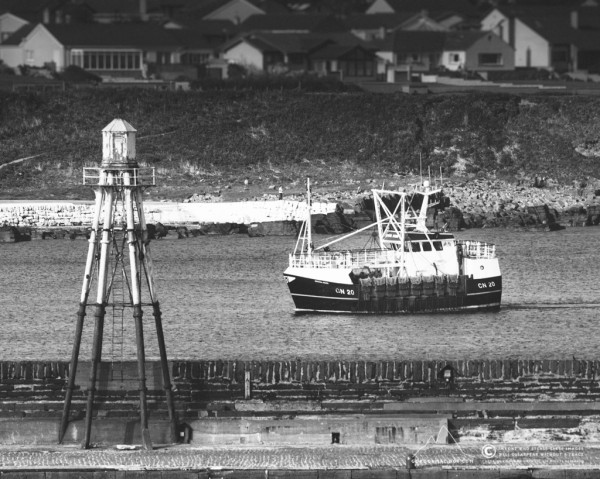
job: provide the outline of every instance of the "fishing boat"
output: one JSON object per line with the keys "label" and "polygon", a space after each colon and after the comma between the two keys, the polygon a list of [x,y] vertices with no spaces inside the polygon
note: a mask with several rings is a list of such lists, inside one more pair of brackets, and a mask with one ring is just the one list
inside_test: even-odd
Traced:
{"label": "fishing boat", "polygon": [[[372,224],[348,233],[315,247],[312,239],[310,184],[307,180],[307,216],[300,229],[295,248],[289,257],[289,265],[284,273],[297,312],[407,314],[499,309],[501,304],[502,278],[495,245],[486,242],[456,239],[451,232],[429,230],[427,226],[427,210],[436,207],[443,196],[441,187],[431,186],[427,180],[411,187],[409,192],[380,189],[372,189],[374,216]],[[371,228],[370,243],[359,249],[347,247],[350,238],[364,233]]]}

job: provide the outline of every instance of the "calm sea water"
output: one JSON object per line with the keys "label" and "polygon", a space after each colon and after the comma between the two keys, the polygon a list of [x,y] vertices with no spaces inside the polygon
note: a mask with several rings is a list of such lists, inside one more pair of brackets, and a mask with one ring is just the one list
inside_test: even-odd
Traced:
{"label": "calm sea water", "polygon": [[[573,356],[589,359],[600,358],[600,302],[599,261],[600,228],[575,228],[557,232],[518,232],[498,229],[462,231],[457,237],[485,240],[496,244],[503,272],[503,307],[499,312],[402,316],[295,314],[283,275],[294,239],[290,237],[249,238],[245,236],[202,237],[179,240],[170,237],[151,244],[157,286],[162,307],[167,350],[170,359],[390,359],[569,358]],[[0,245],[0,359],[69,360],[71,351],[87,247],[87,241],[50,240]],[[135,333],[129,309],[124,316],[108,310],[103,353],[103,360],[133,359],[135,355]],[[158,358],[151,310],[146,310],[144,319],[148,359]],[[80,358],[90,359],[94,311],[90,307],[86,320]]]}

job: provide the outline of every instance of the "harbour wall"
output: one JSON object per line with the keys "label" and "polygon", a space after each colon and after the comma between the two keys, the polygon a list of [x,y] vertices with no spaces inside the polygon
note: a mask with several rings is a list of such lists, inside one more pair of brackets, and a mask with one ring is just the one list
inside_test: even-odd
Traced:
{"label": "harbour wall", "polygon": [[[455,439],[486,427],[497,440],[501,431],[513,430],[517,418],[520,429],[561,428],[577,429],[586,418],[600,414],[599,360],[540,360],[509,359],[505,360],[423,361],[170,361],[173,391],[181,441],[197,445],[260,444],[363,444],[400,443],[421,444],[433,437],[444,443],[450,436],[439,431],[450,431]],[[62,411],[69,363],[60,361],[5,361],[0,363],[0,444],[35,444],[55,443]],[[139,441],[139,387],[136,362],[103,362],[99,370],[94,413],[94,434],[99,442],[125,444]],[[146,373],[151,430],[155,443],[168,442],[168,415],[159,362],[146,362]],[[65,442],[79,442],[82,438],[90,367],[90,363],[82,362],[77,372],[70,425]]]}
{"label": "harbour wall", "polygon": [[[148,202],[144,203],[145,217],[148,224],[162,229],[161,237],[173,232],[180,238],[199,235],[223,235],[240,233],[252,236],[295,235],[298,231],[298,223],[306,219],[307,211],[305,201],[289,200],[231,202],[190,202],[184,203]],[[570,226],[591,226],[600,224],[600,206],[595,197],[586,204],[581,203],[559,211],[545,203],[539,203],[533,207],[531,201],[515,204],[495,203],[474,207],[470,205],[482,200],[469,197],[468,202],[460,199],[464,195],[456,194],[458,187],[452,189],[453,203],[460,206],[446,206],[451,202],[445,201],[446,208],[429,210],[427,223],[430,228],[454,231],[466,228],[499,227],[554,230]],[[94,207],[93,202],[0,202],[0,243],[29,240],[85,237],[93,219]],[[347,202],[314,202],[312,206],[313,232],[325,234],[338,234],[359,229],[373,222],[374,213],[366,209],[364,197],[352,205]],[[116,223],[121,219],[117,210]]]}
{"label": "harbour wall", "polygon": [[[149,223],[161,223],[166,225],[224,223],[249,224],[256,222],[299,221],[306,219],[307,209],[305,202],[283,200],[279,201],[243,202],[189,203],[155,202],[144,202],[145,219]],[[95,206],[93,202],[0,202],[0,225],[24,228],[65,227],[88,226],[92,223]],[[311,206],[314,214],[325,214],[336,211],[336,203],[315,203]],[[117,222],[119,217],[117,210]]]}

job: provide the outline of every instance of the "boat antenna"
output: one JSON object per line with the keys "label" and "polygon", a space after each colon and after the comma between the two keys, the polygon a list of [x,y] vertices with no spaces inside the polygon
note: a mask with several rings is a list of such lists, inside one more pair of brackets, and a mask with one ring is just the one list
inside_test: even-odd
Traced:
{"label": "boat antenna", "polygon": [[428,168],[428,172],[429,182],[431,185],[431,167],[429,164]]}
{"label": "boat antenna", "polygon": [[420,173],[421,185],[423,184],[422,169],[422,158],[421,151],[419,155],[420,169]]}

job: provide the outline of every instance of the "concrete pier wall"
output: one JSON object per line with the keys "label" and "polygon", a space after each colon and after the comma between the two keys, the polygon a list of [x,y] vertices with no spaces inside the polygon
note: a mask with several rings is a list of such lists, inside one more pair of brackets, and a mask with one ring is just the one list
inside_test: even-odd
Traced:
{"label": "concrete pier wall", "polygon": [[[283,200],[277,201],[198,203],[144,202],[144,208],[147,223],[180,224],[193,224],[226,223],[249,224],[257,222],[293,221],[304,220],[307,214],[305,202]],[[78,202],[0,202],[0,225],[36,228],[52,227],[89,226],[93,222],[94,202]],[[314,214],[327,214],[335,211],[337,203],[315,203],[311,206]]]}
{"label": "concrete pier wall", "polygon": [[[206,402],[229,400],[257,400],[267,402],[282,400],[324,401],[347,400],[386,401],[392,400],[405,401],[423,397],[455,398],[465,401],[489,400],[516,401],[550,400],[595,401],[600,397],[600,360],[541,360],[510,359],[506,360],[469,360],[447,361],[440,360],[360,361],[239,361],[231,360],[199,361],[171,361],[170,365],[177,398],[181,406],[194,414],[206,406]],[[64,361],[1,361],[0,366],[0,407],[5,415],[11,409],[11,405],[31,403],[30,408],[36,409],[36,401],[61,399],[70,364]],[[136,362],[102,363],[98,376],[98,388],[107,395],[137,392]],[[150,361],[146,365],[147,386],[150,391],[162,389],[159,363]],[[76,382],[82,394],[87,387],[89,363],[80,362]]]}
{"label": "concrete pier wall", "polygon": [[[572,419],[600,414],[600,380],[595,376],[600,366],[600,360],[513,360],[416,361],[175,361],[170,362],[176,409],[182,440],[199,445],[253,444],[329,444],[337,439],[341,444],[422,443],[428,440],[446,442],[448,430],[480,427],[479,422],[501,421],[492,427],[513,427],[511,418],[559,416]],[[62,361],[2,361],[0,365],[0,444],[54,443],[62,411],[69,364]],[[102,363],[99,371],[94,412],[94,429],[98,442],[135,442],[138,433],[139,395],[136,362]],[[168,437],[168,416],[159,363],[148,361],[146,369],[149,414],[155,441]],[[72,419],[66,441],[80,442],[83,429],[90,365],[84,361],[78,369],[72,407]]]}

